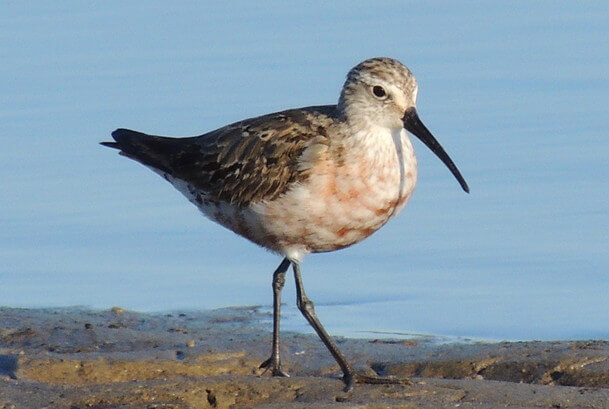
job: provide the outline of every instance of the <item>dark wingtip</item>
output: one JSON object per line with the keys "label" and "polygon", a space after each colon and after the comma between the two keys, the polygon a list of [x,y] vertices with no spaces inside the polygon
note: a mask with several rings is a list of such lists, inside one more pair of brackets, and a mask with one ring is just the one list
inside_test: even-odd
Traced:
{"label": "dark wingtip", "polygon": [[125,131],[129,131],[128,130],[121,128],[119,128],[112,132],[111,135],[116,142],[100,142],[101,145],[112,148],[117,149],[121,149],[121,148],[118,142],[121,135],[125,134]]}
{"label": "dark wingtip", "polygon": [[101,145],[116,149],[120,149],[118,143],[114,142],[100,142]]}
{"label": "dark wingtip", "polygon": [[110,134],[116,142],[100,142],[101,145],[117,149],[123,149],[124,147],[129,145],[128,142],[133,136],[146,136],[145,134],[135,131],[127,129],[122,128],[118,128]]}

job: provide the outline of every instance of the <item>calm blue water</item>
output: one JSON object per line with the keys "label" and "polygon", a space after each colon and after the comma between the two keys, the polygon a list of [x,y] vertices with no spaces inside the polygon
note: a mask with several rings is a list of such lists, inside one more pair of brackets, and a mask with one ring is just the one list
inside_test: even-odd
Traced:
{"label": "calm blue water", "polygon": [[[176,136],[199,134],[236,120],[286,108],[335,102],[347,71],[362,59],[388,55],[406,63],[419,79],[419,114],[455,160],[473,191],[466,196],[441,162],[416,141],[420,167],[419,187],[404,213],[364,243],[336,253],[310,256],[303,265],[305,285],[330,333],[366,337],[370,331],[431,334],[492,339],[540,339],[609,337],[609,59],[608,3],[541,2],[477,3],[335,2],[330,5],[244,2],[210,6],[201,2],[61,2],[1,3],[0,13],[0,304],[12,307],[85,305],[100,309],[115,305],[146,311],[208,308],[271,303],[270,274],[281,260],[203,218],[177,191],[149,170],[98,145],[117,126]],[[294,308],[293,281],[287,281],[285,329],[309,330]]]}

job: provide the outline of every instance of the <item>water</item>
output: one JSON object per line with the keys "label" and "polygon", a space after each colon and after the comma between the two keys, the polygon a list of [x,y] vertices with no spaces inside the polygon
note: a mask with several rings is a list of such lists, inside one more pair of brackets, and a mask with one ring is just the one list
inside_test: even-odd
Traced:
{"label": "water", "polygon": [[[609,7],[600,2],[583,5],[565,1],[548,3],[513,2],[492,4],[472,2],[378,3],[286,4],[282,2],[218,4],[183,2],[168,8],[167,2],[73,2],[1,3],[0,8],[0,193],[0,304],[25,307],[83,305],[102,309],[114,305],[145,311],[209,308],[271,303],[270,274],[281,260],[208,221],[172,187],[150,171],[98,145],[117,126],[176,136],[199,134],[236,120],[286,108],[335,102],[347,70],[365,58],[384,55],[400,59],[411,68],[419,80],[419,114],[459,166],[473,192],[466,196],[441,162],[416,141],[420,167],[419,188],[403,213],[365,242],[337,253],[308,256],[303,266],[305,285],[330,333],[371,337],[372,331],[390,334],[417,333],[489,339],[609,338],[609,171],[608,153],[609,59],[608,29]],[[284,328],[309,331],[294,307],[293,281],[286,284]]]}

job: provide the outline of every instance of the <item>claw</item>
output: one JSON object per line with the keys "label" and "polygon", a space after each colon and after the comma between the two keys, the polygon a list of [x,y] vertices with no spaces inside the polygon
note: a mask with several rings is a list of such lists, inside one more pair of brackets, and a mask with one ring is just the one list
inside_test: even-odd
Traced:
{"label": "claw", "polygon": [[272,376],[285,377],[290,377],[290,375],[286,372],[281,369],[281,367],[280,362],[279,362],[275,360],[271,357],[263,362],[259,367],[259,369],[264,369],[264,370],[263,374],[270,370]]}

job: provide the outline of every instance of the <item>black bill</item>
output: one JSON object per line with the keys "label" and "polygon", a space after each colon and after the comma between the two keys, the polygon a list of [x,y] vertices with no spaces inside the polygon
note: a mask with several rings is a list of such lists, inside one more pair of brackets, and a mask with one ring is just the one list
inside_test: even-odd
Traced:
{"label": "black bill", "polygon": [[402,119],[404,126],[404,128],[416,136],[429,148],[436,154],[449,169],[458,181],[465,192],[469,193],[469,187],[457,167],[440,144],[420,120],[417,113],[416,109],[413,107],[408,109]]}

